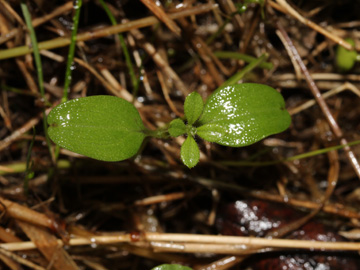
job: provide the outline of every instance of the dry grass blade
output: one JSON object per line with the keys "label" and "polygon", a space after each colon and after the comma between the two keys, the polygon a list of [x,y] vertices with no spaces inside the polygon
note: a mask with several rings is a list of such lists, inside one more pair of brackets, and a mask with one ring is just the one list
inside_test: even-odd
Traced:
{"label": "dry grass blade", "polygon": [[158,3],[156,3],[152,0],[141,0],[141,2],[149,8],[159,20],[163,22],[177,37],[180,37],[181,35],[181,30],[177,25],[165,12],[161,6],[158,6]]}
{"label": "dry grass blade", "polygon": [[[327,120],[331,128],[335,135],[339,138],[342,145],[347,145],[347,140],[343,138],[343,134],[340,128],[323,98],[318,88],[312,78],[304,63],[301,58],[296,48],[293,44],[290,38],[287,34],[285,30],[278,21],[277,25],[284,38],[292,52],[300,67],[303,73],[307,83],[310,89]],[[347,146],[344,149],[351,164],[359,179],[360,179],[360,165],[352,150]]]}
{"label": "dry grass blade", "polygon": [[15,219],[17,219],[25,221],[41,226],[49,228],[54,228],[54,221],[50,218],[43,214],[30,209],[27,207],[18,204],[0,197],[0,211],[4,212],[9,216]]}
{"label": "dry grass blade", "polygon": [[[36,27],[66,12],[71,10],[73,7],[73,3],[70,1],[59,7],[55,9],[50,13],[45,15],[42,17],[36,18],[32,20],[33,27]],[[0,44],[1,44],[13,38],[18,34],[19,30],[18,28],[14,28],[4,36],[0,36]]]}
{"label": "dry grass blade", "polygon": [[[204,253],[212,252],[222,254],[221,250],[216,251],[215,245],[221,245],[233,251],[228,254],[234,253],[235,254],[243,253],[245,249],[260,248],[277,248],[294,249],[331,251],[332,250],[341,250],[356,251],[360,249],[360,243],[352,242],[329,242],[309,240],[276,239],[249,237],[212,235],[189,234],[173,233],[161,233],[145,232],[141,234],[139,239],[135,241],[137,245],[145,245],[153,243],[164,243],[158,246],[164,246],[174,245],[166,251],[182,252],[182,244],[192,244],[203,245],[203,249],[197,252]],[[97,244],[95,245],[106,245],[125,242],[129,243],[134,242],[132,234],[120,234],[109,236],[93,236],[89,238],[78,238],[72,239],[66,244],[72,246]],[[22,242],[20,243],[14,243],[0,244],[0,248],[11,251],[20,250],[27,250],[36,248],[35,242]],[[55,248],[55,242],[58,249],[62,244],[61,240],[51,241],[51,245]],[[41,245],[41,240],[37,240]],[[194,252],[194,250],[189,250],[189,252]],[[207,250],[206,245],[209,245]],[[195,246],[188,246],[192,248]]]}
{"label": "dry grass blade", "polygon": [[[0,254],[1,256],[5,256],[8,258],[13,260],[30,268],[36,270],[45,270],[47,269],[32,262],[28,260],[23,258],[22,257],[4,249],[0,248]],[[11,264],[12,265],[7,265],[10,267],[15,267],[10,269],[18,269],[18,270],[22,269],[20,266]]]}
{"label": "dry grass blade", "polygon": [[194,268],[194,269],[199,270],[206,270],[211,269],[222,270],[229,269],[239,263],[243,260],[243,257],[237,256],[227,256],[218,260],[206,265],[202,265]]}
{"label": "dry grass blade", "polygon": [[178,89],[180,91],[186,96],[188,94],[188,90],[185,84],[180,78],[177,74],[162,57],[156,50],[154,46],[148,42],[146,41],[145,37],[139,30],[135,29],[134,29],[130,31],[130,32],[139,43],[142,48],[151,56],[153,60],[161,71],[165,74],[171,79],[172,79],[175,85]]}
{"label": "dry grass blade", "polygon": [[178,192],[179,193],[175,193],[160,195],[150,197],[140,200],[136,201],[134,204],[138,206],[143,206],[153,204],[161,203],[170,201],[177,200],[184,198],[186,194]]}
{"label": "dry grass blade", "polygon": [[[101,38],[106,36],[110,36],[115,34],[149,26],[155,24],[159,22],[155,17],[146,17],[148,18],[141,19],[104,28],[97,30],[92,31],[78,34],[76,38],[77,42],[84,41]],[[183,17],[204,13],[209,11],[215,6],[210,4],[204,4],[186,10],[171,14],[168,16],[172,19],[177,19]],[[57,48],[67,46],[70,44],[70,38],[66,37],[63,37],[38,43],[38,45],[40,50]],[[22,46],[11,49],[6,50],[0,50],[0,60],[23,55],[31,53],[32,49],[27,46]]]}
{"label": "dry grass blade", "polygon": [[162,89],[164,96],[165,99],[172,111],[179,117],[183,117],[184,115],[184,114],[179,112],[174,104],[171,99],[169,94],[169,90],[165,82],[165,81],[164,77],[160,71],[157,71],[157,75],[162,88]]}
{"label": "dry grass blade", "polygon": [[[278,0],[260,1],[210,0],[201,2],[144,0],[130,1],[65,1],[27,1],[29,11],[25,17],[28,28],[37,27],[31,34],[40,40],[41,57],[45,94],[40,97],[34,68],[31,43],[20,13],[26,2],[0,0],[0,60],[0,82],[0,269],[151,269],[161,264],[180,263],[195,270],[250,269],[265,269],[269,264],[277,268],[292,269],[294,262],[317,268],[356,270],[360,264],[360,258],[354,255],[360,248],[359,238],[360,214],[357,207],[360,203],[356,156],[360,155],[359,121],[360,67],[358,62],[347,72],[340,71],[339,62],[335,60],[344,37],[351,37],[359,48],[359,22],[348,20],[357,16],[357,1],[297,1]],[[125,99],[135,105],[146,128],[145,135],[157,129],[160,138],[147,136],[135,157],[119,162],[102,162],[62,149],[57,163],[53,164],[45,140],[47,123],[41,111],[48,108],[47,113],[59,103],[63,93],[65,62],[72,62],[67,48],[76,8],[81,13],[78,30],[69,99],[100,95],[110,95]],[[200,154],[200,163],[189,171],[181,162],[181,147],[188,136],[196,134],[202,124],[202,114],[191,128],[183,116],[183,105],[187,94],[195,90],[204,101],[206,110],[212,110],[206,101],[219,85],[240,83],[262,83],[274,88],[282,95],[293,120],[288,129],[249,146],[234,148],[207,142],[195,135]],[[175,116],[184,121],[172,131],[186,134],[173,138],[168,136],[167,129]],[[90,123],[88,133],[100,131],[105,137],[113,126],[106,124],[99,129]],[[108,111],[104,116],[117,117],[120,123],[127,114]],[[61,109],[69,120],[75,119],[63,104]],[[94,104],[94,111],[101,113],[108,107]],[[90,141],[89,148],[103,150],[108,141],[98,147]],[[129,73],[131,62],[136,63],[135,71]],[[70,131],[81,126],[61,126]],[[118,33],[122,33],[120,45],[116,39]],[[200,100],[192,105],[202,107]],[[30,130],[36,127],[36,137]],[[268,57],[269,61],[258,64]]]}
{"label": "dry grass blade", "polygon": [[[285,197],[281,195],[277,194],[273,194],[269,192],[260,190],[251,190],[234,185],[230,185],[219,181],[214,181],[209,179],[201,178],[195,178],[194,181],[208,187],[213,188],[225,189],[237,193],[242,194],[245,196],[249,196],[253,198],[275,202],[287,204],[296,207],[300,207],[310,209],[317,209],[320,205],[316,202],[309,201],[293,198]],[[322,210],[327,213],[344,217],[357,219],[360,218],[360,213],[357,211],[344,206],[340,204],[331,204],[329,203],[324,206]]]}
{"label": "dry grass blade", "polygon": [[347,49],[351,50],[353,46],[343,39],[335,35],[323,28],[311,21],[307,19],[302,16],[295,10],[284,0],[276,0],[286,11],[287,13],[291,15],[302,23],[312,28],[316,31],[322,34],[333,41]]}
{"label": "dry grass blade", "polygon": [[45,257],[48,261],[50,266],[56,269],[61,270],[67,269],[68,270],[78,269],[78,267],[71,257],[69,255],[63,248],[63,247],[58,245],[57,239],[45,229],[31,224],[23,221],[18,221],[18,223],[25,234],[29,237],[39,250]]}

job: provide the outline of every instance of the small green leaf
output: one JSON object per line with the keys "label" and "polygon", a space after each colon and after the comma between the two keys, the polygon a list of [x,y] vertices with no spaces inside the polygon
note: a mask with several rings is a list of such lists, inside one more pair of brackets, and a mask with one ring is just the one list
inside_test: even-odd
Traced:
{"label": "small green leaf", "polygon": [[171,121],[168,129],[169,135],[173,137],[177,137],[182,135],[186,133],[186,126],[184,122],[180,119],[178,118]]}
{"label": "small green leaf", "polygon": [[192,270],[192,268],[176,264],[164,264],[159,266],[158,266],[152,269],[153,270]]}
{"label": "small green leaf", "polygon": [[[342,46],[338,45],[337,47],[336,54],[336,64],[339,69],[344,72],[349,71],[354,65],[356,61],[357,56],[357,52],[354,50],[348,50],[346,49]],[[347,38],[348,39],[344,39],[353,46],[355,45],[354,40]]]}
{"label": "small green leaf", "polygon": [[270,135],[282,132],[289,127],[291,120],[289,113],[285,110],[285,103],[283,97],[274,89],[265,85],[250,83],[244,83],[218,89],[206,101],[202,116],[198,121],[197,135],[210,142],[215,142],[222,145],[234,147],[246,146],[254,143]]}
{"label": "small green leaf", "polygon": [[203,108],[204,104],[201,95],[196,92],[192,92],[187,96],[185,100],[184,107],[185,116],[187,120],[189,125],[191,125],[196,122],[201,115]]}
{"label": "small green leaf", "polygon": [[200,152],[199,148],[197,144],[192,136],[188,136],[183,144],[182,143],[180,155],[183,162],[188,168],[192,168],[193,167],[199,162],[200,156]]}
{"label": "small green leaf", "polygon": [[47,121],[50,126],[48,130],[48,134],[53,141],[60,146],[74,152],[96,159],[106,161],[120,161],[134,156],[138,151],[145,137],[145,128],[138,112],[132,104],[120,98],[112,96],[93,96],[71,100],[61,104],[56,107],[49,113]]}

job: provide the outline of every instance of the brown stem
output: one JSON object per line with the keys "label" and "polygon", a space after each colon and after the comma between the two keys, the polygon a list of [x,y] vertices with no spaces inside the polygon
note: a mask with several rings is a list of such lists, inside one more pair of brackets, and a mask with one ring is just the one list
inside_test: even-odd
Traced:
{"label": "brown stem", "polygon": [[[311,91],[315,98],[315,99],[323,113],[331,128],[336,137],[340,139],[340,143],[343,145],[347,144],[347,139],[343,138],[343,134],[340,128],[332,114],[330,110],[322,96],[315,82],[312,78],[307,68],[301,58],[297,50],[292,41],[283,27],[280,22],[277,22],[277,28],[282,34],[291,51],[299,66]],[[357,160],[354,154],[349,146],[345,146],[344,149],[345,153],[356,173],[360,180],[360,165]]]}

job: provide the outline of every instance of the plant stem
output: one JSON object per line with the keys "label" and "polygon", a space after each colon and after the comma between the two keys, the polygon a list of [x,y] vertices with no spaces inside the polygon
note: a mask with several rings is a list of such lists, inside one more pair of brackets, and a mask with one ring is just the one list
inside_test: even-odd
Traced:
{"label": "plant stem", "polygon": [[[242,60],[248,63],[251,63],[257,60],[258,59],[249,55],[236,52],[226,51],[216,51],[214,52],[213,52],[215,56],[221,59],[233,59]],[[259,66],[261,68],[267,69],[271,69],[273,68],[273,64],[270,62],[262,62],[264,63],[260,63]]]}
{"label": "plant stem", "polygon": [[[22,173],[26,171],[26,162],[17,162],[19,163],[14,163],[7,165],[3,165],[1,166],[6,167],[7,170],[0,170],[0,175],[6,175],[18,173]],[[58,169],[66,169],[71,167],[72,165],[69,160],[58,160],[56,165]]]}
{"label": "plant stem", "polygon": [[144,133],[146,134],[146,136],[152,137],[160,139],[166,139],[170,137],[168,130],[168,128],[166,128],[162,127],[155,130],[151,130],[147,129]]}
{"label": "plant stem", "polygon": [[[23,13],[27,27],[29,31],[32,45],[35,62],[37,70],[38,80],[39,87],[41,96],[45,104],[48,101],[46,100],[44,87],[42,67],[41,59],[38,45],[36,35],[34,29],[32,25],[31,16],[27,6],[23,0],[21,3],[22,14]],[[47,132],[47,118],[45,110],[45,108],[42,109],[43,119],[43,127],[45,134],[46,141],[50,155],[53,161],[55,161],[55,158],[51,149],[51,144],[50,139]]]}
{"label": "plant stem", "polygon": [[316,150],[301,154],[290,157],[285,159],[269,161],[262,161],[256,162],[248,161],[224,161],[220,162],[221,164],[231,166],[268,166],[277,164],[285,162],[297,160],[307,158],[318,155],[327,153],[328,152],[345,148],[351,146],[360,144],[360,140],[358,140],[349,143],[345,145],[339,145],[321,149]]}
{"label": "plant stem", "polygon": [[227,86],[235,84],[240,80],[248,73],[258,66],[264,61],[265,61],[268,56],[267,54],[262,54],[257,60],[253,61],[245,67],[242,70],[231,77],[220,86],[221,88]]}
{"label": "plant stem", "polygon": [[67,63],[65,75],[65,79],[63,93],[62,102],[64,102],[68,100],[68,94],[70,85],[72,78],[71,74],[72,72],[73,66],[73,62],[75,50],[77,33],[81,7],[82,5],[82,0],[75,0],[74,3],[75,14],[73,18],[73,24],[70,42],[69,50],[67,59]]}
{"label": "plant stem", "polygon": [[[134,87],[134,91],[137,91],[139,84],[139,80],[136,78],[134,70],[129,51],[128,51],[123,35],[119,33],[118,36],[122,49],[125,59],[127,65],[129,70],[129,73],[133,87]],[[104,0],[99,0],[101,4],[108,16],[112,24],[113,25],[117,25],[117,22]]]}

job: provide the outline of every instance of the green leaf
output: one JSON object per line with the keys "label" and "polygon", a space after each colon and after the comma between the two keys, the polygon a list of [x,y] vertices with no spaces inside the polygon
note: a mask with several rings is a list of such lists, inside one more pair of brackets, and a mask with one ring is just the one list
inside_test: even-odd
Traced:
{"label": "green leaf", "polygon": [[134,156],[138,151],[146,135],[144,126],[137,110],[132,104],[120,98],[112,96],[93,96],[71,100],[61,104],[56,107],[49,113],[47,121],[50,126],[48,130],[48,134],[53,141],[60,146],[74,152],[96,159],[106,161],[120,161]]}
{"label": "green leaf", "polygon": [[[337,47],[336,54],[336,64],[341,71],[345,72],[350,70],[354,65],[356,61],[357,56],[357,52],[354,50],[348,50],[346,49],[342,46],[338,45]],[[355,43],[353,39],[347,38],[348,39],[344,39],[353,46],[355,45]]]}
{"label": "green leaf", "polygon": [[200,151],[197,144],[192,136],[188,136],[183,144],[182,143],[180,155],[183,162],[188,168],[192,168],[193,167],[199,162],[200,156]]}
{"label": "green leaf", "polygon": [[289,113],[285,110],[285,103],[283,97],[274,89],[265,85],[250,83],[244,83],[218,89],[206,101],[202,116],[198,121],[197,135],[210,142],[215,142],[222,145],[234,147],[246,146],[254,143],[270,135],[282,132],[289,127],[291,120]]}
{"label": "green leaf", "polygon": [[173,137],[177,137],[182,135],[186,133],[186,126],[184,122],[180,119],[178,118],[171,121],[168,129],[169,135]]}
{"label": "green leaf", "polygon": [[164,264],[159,266],[158,266],[152,269],[153,270],[192,270],[192,268],[176,264]]}
{"label": "green leaf", "polygon": [[189,125],[191,125],[196,122],[201,115],[203,108],[204,104],[201,95],[196,92],[192,92],[187,96],[185,100],[184,107],[185,116],[187,120]]}

